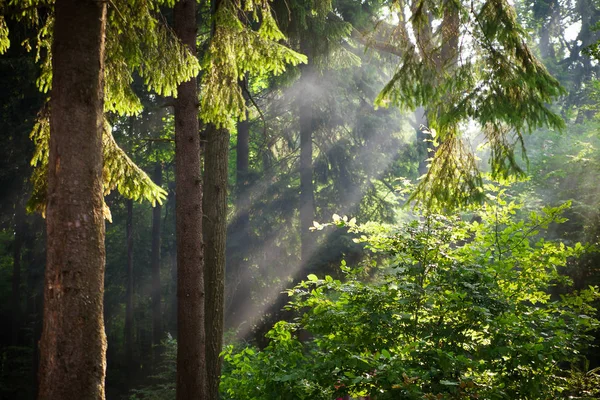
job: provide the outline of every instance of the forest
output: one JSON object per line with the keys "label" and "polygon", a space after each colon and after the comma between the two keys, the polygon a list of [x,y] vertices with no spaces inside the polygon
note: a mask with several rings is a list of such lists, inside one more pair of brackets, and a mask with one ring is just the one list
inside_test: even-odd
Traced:
{"label": "forest", "polygon": [[600,399],[600,1],[587,0],[0,0],[0,271],[0,400],[291,400],[479,399],[490,400]]}

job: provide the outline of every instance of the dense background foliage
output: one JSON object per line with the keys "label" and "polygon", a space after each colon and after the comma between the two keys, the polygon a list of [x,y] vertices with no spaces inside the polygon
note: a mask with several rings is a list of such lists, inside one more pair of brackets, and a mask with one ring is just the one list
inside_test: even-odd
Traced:
{"label": "dense background foliage", "polygon": [[[370,395],[379,398],[441,398],[520,399],[599,398],[597,313],[600,258],[597,247],[600,231],[599,51],[600,5],[593,1],[515,1],[516,15],[501,1],[496,15],[484,9],[447,8],[429,0],[411,11],[410,2],[336,0],[332,2],[274,1],[270,6],[282,32],[269,29],[256,36],[250,28],[257,17],[223,16],[227,29],[220,32],[235,44],[272,40],[296,50],[290,53],[276,46],[268,50],[295,63],[308,56],[308,64],[283,67],[279,61],[253,69],[228,63],[245,49],[228,46],[220,62],[228,64],[232,89],[223,95],[236,105],[230,112],[247,120],[218,120],[231,129],[226,321],[227,331],[222,397],[236,399],[323,398]],[[167,196],[157,213],[162,223],[156,253],[152,205],[125,199],[144,197],[134,182],[115,179],[122,187],[105,198],[113,222],[107,223],[105,317],[108,340],[107,398],[173,399],[176,316],[176,277],[173,118],[168,90],[149,91],[160,74],[185,75],[204,67],[206,80],[219,78],[207,59],[157,66],[133,49],[132,38],[143,38],[147,25],[171,20],[169,4],[160,4],[125,31],[108,39],[115,53],[107,114],[109,135],[164,192],[153,186],[154,197]],[[28,137],[36,122],[44,118],[48,73],[47,38],[31,25],[7,17],[15,10],[0,0],[0,49],[5,50],[5,30],[12,44],[0,58],[0,295],[0,398],[34,399],[41,318],[45,225],[41,216],[24,213],[37,176],[29,162],[37,151]],[[478,41],[461,45],[483,58],[444,70],[459,54],[443,54],[442,32],[431,29],[434,45],[432,63],[410,64],[429,49],[411,42],[402,27],[430,18],[451,21],[453,11],[466,26],[483,21],[473,34]],[[155,352],[152,261],[160,253],[159,316],[163,342]],[[460,212],[444,212],[441,200],[482,200],[486,203]],[[493,183],[481,189],[488,171],[503,179],[505,170],[525,179],[506,187]],[[417,196],[439,212],[414,212],[407,201],[414,187],[409,182],[421,185]],[[448,150],[424,179],[434,144]],[[51,23],[46,2],[35,2],[39,27]],[[480,97],[453,112],[447,108],[480,88]],[[301,132],[309,124],[309,168],[300,161],[307,144]],[[301,232],[307,198],[313,233]],[[199,43],[206,43],[210,23],[200,17]],[[119,53],[133,63],[133,71],[117,69]],[[471,121],[504,121],[486,131]],[[150,36],[143,47],[158,55],[155,40]],[[42,42],[40,53],[19,46]],[[309,174],[311,187],[302,186],[301,173]],[[133,275],[127,275],[127,257],[132,256]],[[327,227],[332,215],[350,215],[350,220],[337,218]],[[205,18],[209,4],[201,1],[200,14]],[[132,232],[133,248],[127,245],[128,225]],[[113,12],[111,25],[120,26],[119,16]],[[117,156],[116,170],[128,168]],[[540,87],[526,92],[528,82]],[[526,43],[532,54],[521,54]],[[521,139],[527,151],[520,156]],[[129,318],[126,303],[134,305]]]}

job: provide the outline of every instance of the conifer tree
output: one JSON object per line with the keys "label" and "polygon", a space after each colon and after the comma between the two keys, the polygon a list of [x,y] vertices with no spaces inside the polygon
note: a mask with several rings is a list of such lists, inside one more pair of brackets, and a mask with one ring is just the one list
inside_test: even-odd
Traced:
{"label": "conifer tree", "polygon": [[[443,204],[447,207],[466,202],[482,200],[482,177],[474,157],[460,134],[460,124],[473,119],[480,125],[491,152],[490,162],[492,176],[522,175],[523,171],[516,160],[515,147],[523,144],[523,135],[538,127],[547,126],[559,129],[564,126],[563,120],[549,108],[548,102],[564,92],[556,79],[552,77],[526,44],[524,31],[518,23],[514,8],[504,0],[487,0],[479,3],[420,1],[410,3],[398,2],[394,9],[400,21],[407,21],[401,28],[400,50],[403,55],[394,75],[379,95],[377,101],[380,106],[396,105],[405,108],[427,107],[436,112],[428,113],[429,130],[439,144],[429,168],[413,198],[431,206]],[[450,22],[459,30],[454,43],[457,50],[456,65],[449,69],[444,66],[441,75],[437,55],[449,44],[446,37],[448,31],[444,22],[449,12],[455,14]],[[438,21],[438,30],[423,32],[425,26],[432,26]],[[407,9],[411,10],[410,18],[406,18]]]}
{"label": "conifer tree", "polygon": [[229,135],[227,129],[231,122],[246,119],[246,102],[239,82],[247,76],[264,76],[283,73],[287,64],[295,65],[307,59],[279,43],[285,38],[277,26],[268,2],[256,1],[216,0],[211,3],[211,34],[207,52],[204,56],[200,116],[207,125],[205,161],[205,179],[204,208],[206,214],[204,238],[205,245],[206,297],[206,360],[209,367],[207,396],[212,399],[217,397],[220,374],[220,359],[223,331],[224,283],[227,194],[227,176]]}
{"label": "conifer tree", "polygon": [[[176,95],[176,84],[198,73],[198,60],[175,39],[171,31],[157,19],[157,8],[163,2],[140,1],[112,2],[108,16],[105,3],[86,2],[84,7],[68,1],[58,2],[53,9],[51,3],[34,1],[30,4],[14,3],[16,18],[38,27],[37,48],[42,71],[37,85],[46,93],[54,84],[52,106],[42,111],[31,135],[37,147],[32,163],[36,167],[31,180],[35,186],[29,207],[48,214],[48,259],[45,310],[40,381],[40,398],[104,398],[104,387],[106,342],[102,317],[104,258],[104,218],[110,218],[110,213],[102,198],[115,188],[130,199],[162,200],[166,193],[151,182],[147,175],[132,162],[117,145],[103,116],[105,111],[131,115],[141,111],[141,104],[130,87],[134,71],[142,77],[147,87],[161,94]],[[4,18],[0,18],[0,53],[9,46]],[[82,210],[79,215],[69,216],[65,202]],[[41,7],[47,7],[49,11],[42,19],[37,11]],[[58,173],[72,175],[62,179],[54,178]],[[87,235],[78,227],[90,225]],[[97,132],[98,136],[87,137],[83,134]],[[65,182],[78,188],[74,190],[64,186]],[[74,93],[81,93],[80,97],[68,99]],[[69,233],[80,233],[69,241]],[[41,57],[45,50],[51,50],[45,58]],[[69,352],[66,343],[70,343],[74,351]],[[88,343],[85,351],[81,339]],[[71,201],[68,196],[80,196]],[[1,1],[0,10],[6,11]],[[76,174],[87,174],[84,179]]]}
{"label": "conifer tree", "polygon": [[[198,112],[197,79],[193,78],[180,84],[174,109],[175,119],[176,201],[177,271],[177,319],[178,323],[177,336],[178,345],[177,354],[177,375],[176,396],[177,400],[200,399],[206,398],[206,391],[205,322],[204,258],[202,231],[202,185]],[[175,5],[174,14],[175,30],[179,39],[194,54],[196,50],[196,0],[181,0]]]}
{"label": "conifer tree", "polygon": [[105,360],[106,344],[103,320],[104,248],[104,222],[102,192],[102,153],[104,53],[105,46],[106,4],[92,1],[57,0],[55,5],[54,40],[52,48],[52,68],[54,83],[52,94],[48,167],[47,241],[47,257],[44,302],[44,323],[40,346],[41,350],[39,400],[104,399]]}

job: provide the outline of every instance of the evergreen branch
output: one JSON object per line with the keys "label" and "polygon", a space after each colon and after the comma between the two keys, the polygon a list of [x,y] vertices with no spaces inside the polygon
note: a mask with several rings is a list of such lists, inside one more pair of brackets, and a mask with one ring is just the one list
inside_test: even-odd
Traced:
{"label": "evergreen branch", "polygon": [[[154,205],[157,201],[162,204],[167,194],[163,189],[154,184],[147,174],[136,165],[115,142],[110,125],[105,121],[102,137],[103,149],[103,192],[105,196],[115,189],[126,198],[139,201],[146,199]],[[31,164],[34,168],[31,179],[33,187],[32,194],[28,202],[27,208],[28,212],[39,212],[44,216],[46,208],[47,169],[49,149],[50,130],[49,117],[49,106],[45,105],[39,114],[30,136],[35,145],[35,149]],[[104,203],[105,218],[110,219],[110,212]]]}
{"label": "evergreen branch", "polygon": [[[242,88],[248,97],[248,98],[255,108],[259,114],[260,117],[263,122],[263,131],[266,136],[267,130],[267,123],[264,115],[262,111],[258,105],[255,101],[248,88],[246,84],[241,84]],[[246,82],[245,80],[241,82]]]}

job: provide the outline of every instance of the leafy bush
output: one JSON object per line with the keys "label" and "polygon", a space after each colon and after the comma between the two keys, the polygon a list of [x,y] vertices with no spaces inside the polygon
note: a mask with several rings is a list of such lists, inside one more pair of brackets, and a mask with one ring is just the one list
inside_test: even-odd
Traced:
{"label": "leafy bush", "polygon": [[225,399],[333,399],[348,394],[355,396],[374,396],[378,399],[554,399],[568,397],[586,384],[570,371],[582,362],[581,352],[591,340],[590,332],[598,326],[591,303],[600,296],[595,286],[569,295],[549,295],[552,286],[569,284],[559,272],[569,259],[585,252],[586,248],[579,243],[572,247],[544,240],[541,234],[552,223],[564,222],[560,215],[567,206],[532,212],[525,220],[514,220],[521,206],[498,197],[496,205],[489,205],[470,223],[455,217],[425,215],[395,230],[372,224],[360,226],[336,217],[334,223],[356,233],[372,255],[361,267],[351,268],[342,263],[345,281],[313,275],[289,292],[291,300],[288,306],[300,315],[295,322],[278,322],[268,334],[270,345],[261,351],[249,347],[240,349],[230,346],[224,351],[224,373],[220,389]]}

